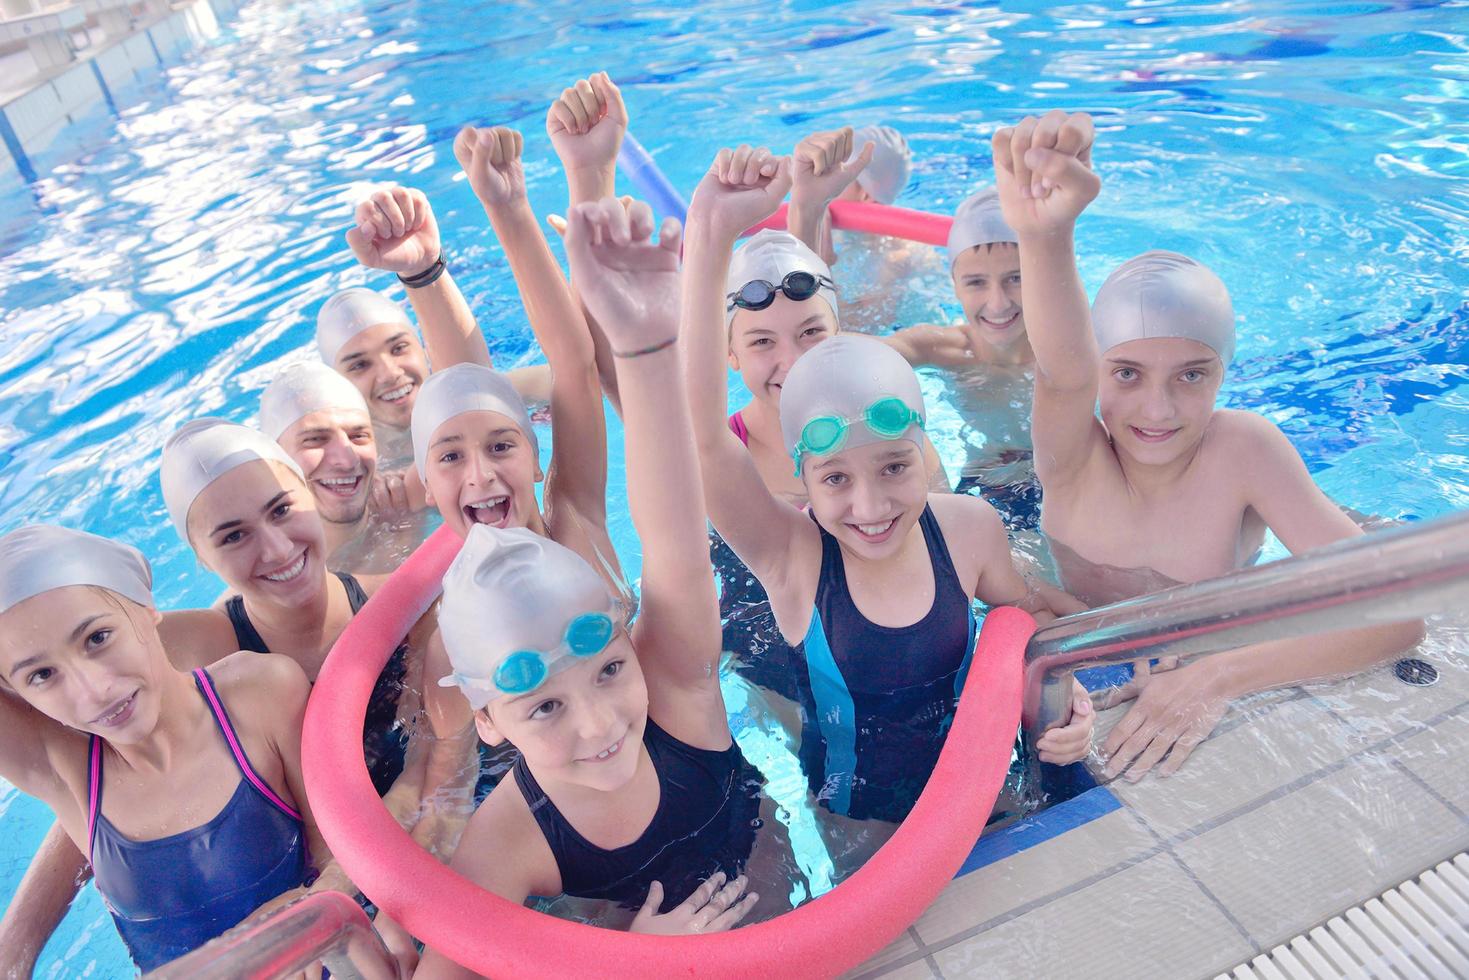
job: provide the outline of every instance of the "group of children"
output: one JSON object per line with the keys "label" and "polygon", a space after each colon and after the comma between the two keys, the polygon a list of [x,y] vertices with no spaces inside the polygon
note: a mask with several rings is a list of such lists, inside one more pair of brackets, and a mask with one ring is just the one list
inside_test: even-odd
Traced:
{"label": "group of children", "polygon": [[[478,884],[513,901],[565,894],[617,903],[634,931],[695,934],[733,927],[757,905],[745,873],[759,828],[759,776],[732,738],[721,683],[721,600],[737,592],[766,611],[781,658],[745,664],[794,706],[811,800],[835,819],[901,822],[933,769],[976,638],[974,603],[1020,605],[1042,618],[1239,568],[1269,527],[1294,552],[1361,532],[1317,489],[1286,438],[1260,415],[1213,408],[1234,348],[1234,318],[1225,286],[1197,261],[1152,251],[1119,266],[1089,308],[1074,262],[1073,224],[1098,191],[1090,118],[1051,113],[994,135],[996,186],[966,200],[955,216],[948,257],[963,324],[912,326],[880,338],[842,331],[829,205],[840,197],[892,202],[908,178],[907,144],[888,127],[816,133],[787,157],[744,146],[720,151],[692,197],[686,227],[612,191],[627,113],[605,72],[566,88],[547,114],[547,132],[569,180],[565,276],[527,199],[518,132],[466,127],[452,148],[507,257],[546,367],[502,375],[448,268],[429,201],[406,187],[380,191],[359,205],[347,241],[363,266],[399,275],[423,332],[422,344],[401,307],[370,289],[347,289],[322,304],[315,335],[321,362],[287,367],[262,394],[258,428],[212,418],[190,421],[164,442],[160,474],[169,516],[181,537],[230,590],[215,609],[157,610],[147,560],[130,546],[82,532],[36,525],[0,537],[0,767],[0,775],[54,808],[58,824],[28,876],[5,921],[13,957],[33,957],[87,863],[139,968],[149,969],[310,890],[353,890],[316,831],[299,766],[305,699],[329,648],[394,563],[423,535],[412,515],[433,510],[463,541],[437,604],[391,657],[373,692],[363,730],[364,757],[383,802],[416,839]],[[1034,463],[1061,582],[1022,575],[985,482],[954,494],[932,444],[915,366],[1034,373]],[[1253,647],[1143,676],[1135,703],[1103,746],[1111,773],[1177,769],[1234,697],[1265,687],[1362,668],[1417,640],[1415,625]],[[626,431],[627,501],[643,552],[638,592],[628,588],[608,533],[606,395]],[[1041,760],[1072,764],[1091,752],[1095,714],[1078,684],[1072,719],[1037,740]],[[376,924],[404,970],[434,978],[466,972],[379,913]],[[480,768],[475,736],[487,746],[514,746],[507,773],[463,822]],[[546,469],[528,404],[548,403],[553,444]],[[742,235],[790,197],[790,231]],[[752,400],[727,416],[728,367],[740,373]],[[730,555],[716,579],[706,534]]]}

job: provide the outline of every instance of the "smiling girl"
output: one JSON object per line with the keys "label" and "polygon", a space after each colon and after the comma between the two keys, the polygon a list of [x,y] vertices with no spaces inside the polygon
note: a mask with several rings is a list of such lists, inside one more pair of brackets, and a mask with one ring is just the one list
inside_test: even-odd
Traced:
{"label": "smiling girl", "polygon": [[50,805],[69,838],[92,861],[97,885],[138,968],[152,970],[221,934],[266,904],[277,905],[313,889],[350,886],[333,864],[328,875],[315,876],[331,859],[311,817],[300,769],[300,731],[309,685],[300,668],[285,657],[238,654],[191,673],[174,668],[157,629],[163,616],[153,606],[150,568],[137,550],[86,533],[35,525],[0,537],[0,766],[0,776]]}

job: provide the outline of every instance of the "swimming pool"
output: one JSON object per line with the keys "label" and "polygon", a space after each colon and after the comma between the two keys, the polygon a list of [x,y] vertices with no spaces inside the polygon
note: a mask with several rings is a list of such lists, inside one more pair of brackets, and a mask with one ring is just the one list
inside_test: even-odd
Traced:
{"label": "swimming pool", "polygon": [[[1080,223],[1081,273],[1092,291],[1116,262],[1149,246],[1186,251],[1212,266],[1230,287],[1240,319],[1239,354],[1224,389],[1225,404],[1263,411],[1286,430],[1325,489],[1346,507],[1389,518],[1425,517],[1468,505],[1464,339],[1469,332],[1469,50],[1464,3],[1225,3],[843,5],[710,2],[684,11],[644,2],[567,7],[442,3],[248,3],[216,42],[177,61],[115,118],[99,110],[35,159],[38,182],[0,181],[0,528],[41,519],[116,535],[152,557],[161,603],[205,604],[220,591],[167,526],[155,469],[161,440],[181,419],[206,412],[252,418],[259,389],[310,337],[316,307],[334,288],[364,282],[341,241],[356,189],[391,179],[423,188],[434,202],[456,272],[503,366],[533,357],[509,271],[448,149],[461,122],[509,123],[524,130],[531,201],[539,213],[560,212],[565,191],[541,125],[548,100],[573,76],[606,67],[624,89],[635,132],[678,186],[690,188],[718,146],[745,139],[784,148],[812,129],[878,120],[899,126],[915,149],[915,176],[900,204],[944,211],[989,177],[988,136],[996,126],[1049,107],[1086,108],[1098,117],[1103,194]],[[39,975],[120,975],[126,959],[92,889],[43,957]],[[7,788],[0,797],[0,892],[11,893],[50,814]],[[900,306],[904,318],[953,312],[943,280],[926,278]],[[938,445],[950,457],[970,435],[949,415]],[[612,496],[621,499],[620,434],[614,422]],[[611,512],[619,549],[633,541],[626,515]]]}

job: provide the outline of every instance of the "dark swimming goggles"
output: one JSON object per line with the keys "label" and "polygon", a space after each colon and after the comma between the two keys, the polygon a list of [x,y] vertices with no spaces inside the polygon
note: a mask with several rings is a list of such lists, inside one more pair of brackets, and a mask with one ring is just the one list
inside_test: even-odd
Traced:
{"label": "dark swimming goggles", "polygon": [[783,293],[790,300],[799,302],[810,298],[818,293],[823,287],[835,290],[835,284],[830,278],[803,271],[795,271],[786,275],[779,284],[773,284],[765,280],[753,280],[743,285],[738,291],[727,294],[727,312],[739,309],[763,311],[771,305],[777,292]]}

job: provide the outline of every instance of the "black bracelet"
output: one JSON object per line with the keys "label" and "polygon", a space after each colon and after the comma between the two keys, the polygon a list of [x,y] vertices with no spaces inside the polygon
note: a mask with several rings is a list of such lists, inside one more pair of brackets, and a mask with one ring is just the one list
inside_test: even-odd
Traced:
{"label": "black bracelet", "polygon": [[446,270],[446,262],[441,254],[429,268],[422,272],[411,276],[398,275],[399,280],[408,288],[420,288],[430,285],[438,280]]}
{"label": "black bracelet", "polygon": [[677,342],[677,335],[671,338],[645,347],[626,352],[613,350],[614,357],[626,359],[639,357],[666,349]]}

